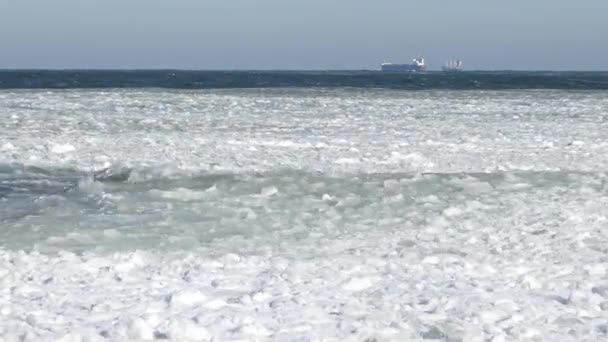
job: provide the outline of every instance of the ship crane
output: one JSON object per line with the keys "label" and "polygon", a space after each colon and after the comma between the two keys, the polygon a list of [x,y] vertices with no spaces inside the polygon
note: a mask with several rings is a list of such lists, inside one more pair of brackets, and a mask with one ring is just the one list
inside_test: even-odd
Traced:
{"label": "ship crane", "polygon": [[463,67],[463,62],[460,60],[449,60],[442,68],[443,71],[462,71]]}

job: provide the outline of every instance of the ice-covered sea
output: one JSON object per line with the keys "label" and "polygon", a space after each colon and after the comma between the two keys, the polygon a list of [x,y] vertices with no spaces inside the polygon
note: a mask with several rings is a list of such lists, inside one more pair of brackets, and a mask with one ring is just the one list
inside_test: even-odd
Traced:
{"label": "ice-covered sea", "polygon": [[135,341],[139,340],[212,341],[604,341],[608,339],[608,92],[602,91],[509,90],[505,91],[407,91],[336,89],[199,90],[109,90],[5,90],[0,92],[0,341]]}

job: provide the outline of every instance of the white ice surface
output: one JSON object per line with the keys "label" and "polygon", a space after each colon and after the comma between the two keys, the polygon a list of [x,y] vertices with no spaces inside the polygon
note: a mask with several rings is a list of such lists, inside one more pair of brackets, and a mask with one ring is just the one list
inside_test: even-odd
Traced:
{"label": "white ice surface", "polygon": [[0,341],[131,341],[135,340],[294,341],[599,341],[608,339],[608,175],[608,93],[602,92],[523,91],[409,92],[372,90],[290,90],[170,91],[2,91],[0,99]]}
{"label": "white ice surface", "polygon": [[608,159],[608,142],[605,129],[608,125],[608,100],[605,92],[523,91],[428,91],[412,92],[377,90],[293,90],[170,91],[145,90],[34,92],[30,91],[0,92],[0,103],[3,117],[0,123],[0,160],[18,160],[28,164],[95,170],[114,164],[139,167],[149,166],[164,172],[212,170],[230,172],[286,168],[325,171],[378,172],[489,172],[504,170],[604,170]]}

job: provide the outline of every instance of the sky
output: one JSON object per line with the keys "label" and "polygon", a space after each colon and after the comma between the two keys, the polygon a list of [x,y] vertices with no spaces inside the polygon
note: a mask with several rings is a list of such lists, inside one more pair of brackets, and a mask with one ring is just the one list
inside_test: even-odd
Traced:
{"label": "sky", "polygon": [[28,68],[107,69],[167,68],[184,69],[378,69],[381,62],[409,62],[418,55],[424,55],[431,68],[438,69],[449,59],[462,59],[467,69],[556,70],[608,70],[608,0],[417,0],[94,0],[0,0],[0,69]]}

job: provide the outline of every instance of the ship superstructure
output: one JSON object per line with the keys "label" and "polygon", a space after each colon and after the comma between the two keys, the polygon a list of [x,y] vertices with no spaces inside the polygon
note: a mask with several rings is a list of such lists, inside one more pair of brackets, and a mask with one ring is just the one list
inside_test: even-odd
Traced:
{"label": "ship superstructure", "polygon": [[421,72],[426,70],[426,65],[425,61],[423,57],[420,57],[413,59],[412,64],[406,64],[384,63],[381,66],[381,70],[387,72]]}

